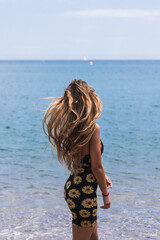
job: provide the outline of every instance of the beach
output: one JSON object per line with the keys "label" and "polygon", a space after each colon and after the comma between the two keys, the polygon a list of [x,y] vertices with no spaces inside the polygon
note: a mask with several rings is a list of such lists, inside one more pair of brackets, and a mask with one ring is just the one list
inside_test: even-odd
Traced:
{"label": "beach", "polygon": [[113,187],[110,191],[111,208],[106,210],[101,209],[102,199],[100,189],[98,189],[98,230],[100,240],[149,239],[160,239],[160,227],[159,214],[160,210],[159,199],[160,193],[159,186],[160,166],[159,162],[160,156],[160,138],[159,134],[160,130],[160,61],[119,61],[104,61],[92,60],[92,66],[88,61],[47,61],[0,61],[0,107],[1,111],[0,126],[0,219],[0,239],[18,240],[22,239],[47,240],[52,239],[59,240],[63,239],[70,240],[72,232],[71,226],[71,215],[63,196],[64,185],[69,175],[69,171],[59,164],[55,150],[54,159],[52,163],[52,154],[50,146],[44,151],[49,141],[42,128],[42,120],[45,110],[50,102],[40,98],[55,96],[60,96],[73,78],[81,79],[88,82],[97,92],[103,103],[103,108],[101,116],[97,121],[101,128],[101,138],[104,144],[104,151],[102,159],[106,174],[110,177]]}

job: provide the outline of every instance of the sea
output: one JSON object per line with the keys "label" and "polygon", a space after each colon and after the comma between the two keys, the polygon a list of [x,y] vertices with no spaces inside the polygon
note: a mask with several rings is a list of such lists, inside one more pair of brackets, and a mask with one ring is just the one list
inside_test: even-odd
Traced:
{"label": "sea", "polygon": [[88,60],[37,60],[9,61],[0,61],[0,240],[72,240],[72,217],[64,198],[63,189],[65,183],[69,176],[69,171],[59,163],[55,150],[53,160],[51,146],[42,128],[42,121],[45,111],[51,102],[43,98],[61,96],[65,89],[74,78],[86,81],[93,87],[103,103],[102,113],[97,121],[101,129],[101,138],[104,144],[104,151],[102,157],[103,166],[113,185],[110,190],[111,208],[106,210],[99,208],[103,203],[100,189],[98,187],[98,231],[100,240],[128,240],[160,239],[160,60],[93,60],[92,66]]}

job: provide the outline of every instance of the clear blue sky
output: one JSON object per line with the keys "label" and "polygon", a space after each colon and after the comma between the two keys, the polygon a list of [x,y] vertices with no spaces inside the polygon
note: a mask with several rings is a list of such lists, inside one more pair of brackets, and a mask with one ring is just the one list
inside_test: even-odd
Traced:
{"label": "clear blue sky", "polygon": [[81,59],[85,56],[89,59],[160,59],[160,0],[109,0],[42,0],[0,0],[0,59]]}

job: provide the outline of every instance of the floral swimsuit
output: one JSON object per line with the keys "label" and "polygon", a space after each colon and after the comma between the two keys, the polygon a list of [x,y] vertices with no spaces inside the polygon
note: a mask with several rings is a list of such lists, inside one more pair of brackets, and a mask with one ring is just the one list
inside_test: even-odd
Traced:
{"label": "floral swimsuit", "polygon": [[[94,227],[95,223],[97,219],[97,182],[92,172],[91,168],[91,164],[90,155],[85,155],[85,156],[82,160],[82,167],[78,169],[78,173],[77,176],[72,172],[66,182],[64,188],[64,197],[72,214],[72,223],[81,227]],[[101,155],[103,151],[103,145],[102,141],[100,141],[101,145]]]}

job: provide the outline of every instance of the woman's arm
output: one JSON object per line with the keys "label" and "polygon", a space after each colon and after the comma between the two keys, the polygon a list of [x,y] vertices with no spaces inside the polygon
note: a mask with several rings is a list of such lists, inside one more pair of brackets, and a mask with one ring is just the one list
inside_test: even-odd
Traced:
{"label": "woman's arm", "polygon": [[[101,156],[100,139],[100,129],[99,125],[96,124],[96,129],[94,132],[90,141],[90,148],[91,164],[91,168],[94,175],[97,181],[102,193],[106,195],[108,194],[108,191],[106,177],[104,169],[102,162]],[[103,208],[109,208],[110,206],[110,200],[109,196],[105,197],[103,197],[104,204],[105,205],[101,207]]]}

